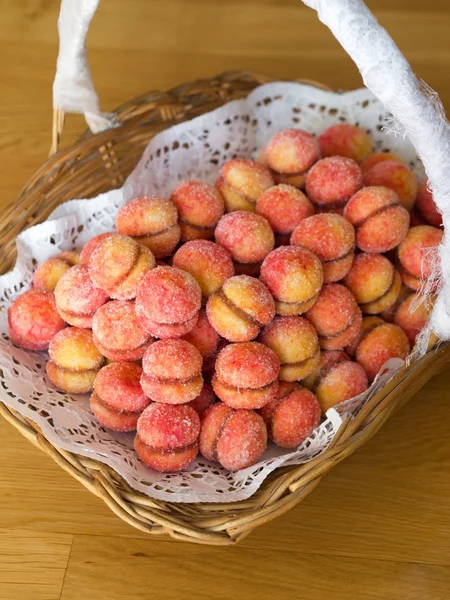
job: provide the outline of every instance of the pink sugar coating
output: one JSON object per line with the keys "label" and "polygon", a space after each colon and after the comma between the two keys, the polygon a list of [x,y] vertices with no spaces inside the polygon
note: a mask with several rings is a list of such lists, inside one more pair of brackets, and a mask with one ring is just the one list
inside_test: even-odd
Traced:
{"label": "pink sugar coating", "polygon": [[290,234],[302,220],[314,214],[314,208],[312,204],[302,192],[293,186],[284,184],[279,184],[268,189],[258,198],[256,206],[256,213],[266,218],[275,233],[284,234]]}
{"label": "pink sugar coating", "polygon": [[323,282],[323,269],[319,258],[309,250],[294,246],[281,246],[268,254],[261,266],[261,280],[276,299],[286,302],[304,302],[314,297],[321,289]]}
{"label": "pink sugar coating", "polygon": [[141,385],[146,395],[155,402],[166,404],[185,404],[195,399],[201,392],[203,384],[203,378],[201,374],[187,380],[177,380],[173,379],[161,380],[152,376],[144,373],[141,378]]}
{"label": "pink sugar coating", "polygon": [[277,355],[269,348],[257,342],[243,342],[228,345],[220,351],[216,361],[216,375],[224,384],[238,388],[244,388],[257,389],[270,384],[277,379],[279,372],[280,364]]}
{"label": "pink sugar coating", "polygon": [[338,334],[348,328],[361,312],[353,295],[348,289],[339,284],[331,283],[324,286],[319,295],[318,299],[314,305],[306,314],[307,318],[321,336],[332,336]]}
{"label": "pink sugar coating", "polygon": [[433,302],[433,297],[424,299],[417,293],[411,293],[405,297],[396,309],[394,317],[394,323],[402,328],[405,332],[412,347],[413,346],[419,334],[427,322],[431,313]]}
{"label": "pink sugar coating", "polygon": [[123,282],[131,272],[138,259],[140,251],[140,245],[132,238],[128,236],[116,234],[112,234],[102,241],[92,253],[88,264],[89,274],[95,286],[111,293],[112,290]]}
{"label": "pink sugar coating", "polygon": [[364,130],[354,125],[346,123],[337,123],[329,127],[319,136],[318,140],[322,156],[329,157],[329,156],[338,155],[350,158],[358,162],[368,157],[372,151],[372,143],[370,138]]}
{"label": "pink sugar coating", "polygon": [[158,323],[148,318],[143,311],[141,306],[137,301],[135,307],[135,308],[138,319],[142,327],[153,337],[164,339],[178,338],[184,336],[194,329],[198,322],[199,312],[194,313],[194,315],[181,323],[171,324]]}
{"label": "pink sugar coating", "polygon": [[204,359],[211,356],[217,349],[221,338],[209,322],[205,310],[200,310],[198,320],[196,326],[189,332],[183,336],[183,339],[195,346]]}
{"label": "pink sugar coating", "polygon": [[217,456],[218,460],[223,467],[232,471],[238,471],[254,464],[261,458],[267,446],[267,430],[263,420],[256,412],[247,410],[237,410],[232,412],[230,416],[224,425],[222,430],[218,432],[219,436],[217,442]]}
{"label": "pink sugar coating", "polygon": [[255,202],[264,190],[272,186],[274,181],[270,172],[265,166],[249,159],[237,158],[224,163],[220,170],[220,176],[215,186],[220,188],[222,182],[229,186],[234,192],[247,198],[251,201]]}
{"label": "pink sugar coating", "polygon": [[184,380],[192,378],[200,374],[203,360],[201,355],[195,346],[184,340],[180,339],[167,339],[157,341],[149,347],[143,357],[143,370],[145,374],[155,379],[168,380]]}
{"label": "pink sugar coating", "polygon": [[90,402],[91,411],[102,426],[113,431],[126,432],[133,431],[137,428],[137,423],[140,412],[118,412],[110,408],[103,403],[95,392],[91,395]]}
{"label": "pink sugar coating", "polygon": [[192,275],[174,267],[157,267],[144,275],[139,284],[137,290],[136,302],[140,310],[149,320],[164,324],[174,324],[181,323],[195,316],[201,305],[201,289]]}
{"label": "pink sugar coating", "polygon": [[260,342],[266,345],[275,351],[279,357],[281,364],[301,362],[313,356],[319,349],[319,344],[317,334],[314,328],[305,318],[298,316],[276,316],[271,323],[262,329],[259,339]]}
{"label": "pink sugar coating", "polygon": [[55,257],[46,260],[37,267],[33,275],[33,289],[54,292],[57,283],[64,273],[68,271],[71,265],[66,260]]}
{"label": "pink sugar coating", "polygon": [[344,210],[344,215],[346,219],[355,226],[359,226],[376,213],[383,209],[400,203],[399,198],[395,191],[383,186],[371,186],[363,188],[355,193],[348,202]]}
{"label": "pink sugar coating", "polygon": [[320,377],[329,366],[343,362],[350,361],[350,357],[342,350],[324,350],[321,354],[320,364],[318,370],[316,374]]}
{"label": "pink sugar coating", "polygon": [[410,218],[408,211],[399,202],[398,196],[394,191],[382,186],[365,187],[356,193],[348,202],[344,211],[344,216],[357,227],[356,243],[359,248],[367,252],[386,252],[398,246],[407,234]]}
{"label": "pink sugar coating", "polygon": [[339,215],[330,213],[324,213],[311,216],[302,221],[293,232],[291,238],[291,244],[302,246],[312,251],[323,261],[329,261],[342,257],[354,248],[355,240],[355,232],[353,226],[343,217]]}
{"label": "pink sugar coating", "polygon": [[419,184],[415,205],[415,207],[427,223],[435,227],[440,227],[442,224],[442,215],[438,210],[431,191],[428,188],[428,180],[426,179]]}
{"label": "pink sugar coating", "polygon": [[50,359],[54,364],[64,369],[80,372],[99,369],[105,362],[104,357],[96,347],[93,338],[92,330],[73,327],[67,327],[54,335],[50,341],[48,351]]}
{"label": "pink sugar coating", "polygon": [[254,263],[262,261],[273,248],[275,243],[273,231],[268,221],[262,216],[246,211],[237,211],[226,214],[222,217],[218,223],[215,232],[215,236],[216,242],[225,248],[231,255],[234,260],[240,263]]}
{"label": "pink sugar coating", "polygon": [[222,287],[221,291],[224,297],[247,316],[257,321],[260,326],[266,325],[275,317],[275,303],[270,292],[263,282],[253,277],[246,275],[237,275],[226,280]]}
{"label": "pink sugar coating", "polygon": [[315,395],[307,389],[300,388],[294,390],[283,398],[274,400],[264,407],[259,411],[268,427],[270,438],[278,445],[285,448],[295,448],[305,441],[319,424],[321,415],[321,409],[318,401]]}
{"label": "pink sugar coating", "polygon": [[145,465],[158,472],[166,473],[171,472],[178,472],[187,469],[195,459],[198,453],[198,443],[194,443],[186,448],[169,450],[165,449],[154,449],[142,442],[139,436],[135,436],[134,445],[138,457]]}
{"label": "pink sugar coating", "polygon": [[77,265],[70,268],[60,279],[55,289],[55,297],[57,308],[65,313],[84,316],[93,315],[97,309],[105,303],[109,299],[107,294],[99,288],[95,287],[89,275],[89,271],[87,265]]}
{"label": "pink sugar coating", "polygon": [[131,200],[121,207],[116,217],[116,226],[119,233],[125,235],[137,237],[157,234],[166,230],[176,225],[178,218],[178,213],[174,204],[169,200],[155,196],[149,196],[147,197],[138,197]]}
{"label": "pink sugar coating", "polygon": [[339,156],[333,156],[319,160],[308,172],[306,183],[306,191],[307,195],[312,201],[320,206],[325,207],[332,205],[342,205],[355,193],[362,187],[362,175],[361,170],[356,162],[352,159]]}
{"label": "pink sugar coating", "polygon": [[92,254],[104,240],[113,235],[113,232],[106,232],[95,236],[88,241],[83,248],[80,253],[80,264],[88,264],[89,261]]}
{"label": "pink sugar coating", "polygon": [[285,129],[274,135],[269,141],[265,147],[265,156],[269,167],[277,172],[285,174],[293,174],[302,173],[307,170],[317,161],[320,156],[319,146],[317,140],[309,133],[300,129]]}
{"label": "pink sugar coating", "polygon": [[218,191],[212,186],[203,181],[195,180],[185,180],[178,184],[172,193],[171,199],[177,208],[181,219],[188,223],[202,227],[214,227],[224,212],[224,200]]}
{"label": "pink sugar coating", "polygon": [[152,403],[144,410],[139,419],[137,425],[137,434],[142,442],[152,448],[168,450],[172,449],[183,448],[193,443],[198,439],[200,432],[200,419],[196,411],[190,406],[186,404],[182,405],[175,405]]}
{"label": "pink sugar coating", "polygon": [[189,273],[195,278],[201,289],[204,296],[208,296],[217,291],[222,285],[226,279],[234,275],[234,269],[233,262],[229,253],[225,248],[218,244],[208,240],[201,240],[199,239],[186,242],[178,249],[173,258],[173,266]]}
{"label": "pink sugar coating", "polygon": [[67,326],[57,311],[55,299],[53,293],[45,291],[35,290],[30,290],[18,296],[8,310],[8,324],[10,337],[17,344],[29,350],[43,350],[48,348],[51,338],[58,332]]}
{"label": "pink sugar coating", "polygon": [[217,399],[214,393],[210,384],[204,383],[201,394],[187,404],[190,406],[200,415],[208,408],[215,403]]}
{"label": "pink sugar coating", "polygon": [[99,342],[101,346],[114,351],[127,351],[136,349],[147,343],[150,339],[150,335],[142,327],[136,315],[134,301],[129,301],[113,300],[100,307],[94,315],[92,328],[95,339]]}
{"label": "pink sugar coating", "polygon": [[398,162],[403,163],[402,159],[393,153],[387,152],[375,152],[363,160],[360,164],[361,169],[364,175],[371,168],[376,164],[389,160]]}
{"label": "pink sugar coating", "polygon": [[101,402],[111,410],[118,412],[139,412],[148,406],[150,401],[145,395],[140,384],[140,380],[142,373],[142,368],[138,365],[131,363],[110,363],[101,369],[98,373],[94,382],[94,390]]}
{"label": "pink sugar coating", "polygon": [[225,423],[234,412],[232,408],[222,402],[219,401],[208,408],[201,414],[201,430],[199,439],[200,451],[203,456],[210,460],[217,460],[217,439]]}
{"label": "pink sugar coating", "polygon": [[355,356],[356,360],[366,371],[369,381],[372,381],[386,362],[391,358],[398,358],[405,359],[409,352],[410,348],[407,336],[403,330],[396,325],[388,323],[383,323],[374,327],[361,341],[357,347]]}
{"label": "pink sugar coating", "polygon": [[406,209],[411,210],[417,194],[418,184],[415,174],[405,165],[400,162],[391,160],[379,162],[366,172],[363,179],[365,186],[384,186],[394,190],[397,194],[401,203]]}
{"label": "pink sugar coating", "polygon": [[432,258],[430,255],[430,249],[437,247],[442,242],[443,234],[443,230],[427,225],[422,225],[410,229],[406,237],[399,246],[398,251],[398,257],[401,265],[410,274],[418,278],[429,278],[432,274]]}
{"label": "pink sugar coating", "polygon": [[390,262],[388,258],[381,254],[367,253],[362,252],[356,255],[352,266],[344,281],[345,284],[355,297],[358,303],[363,304],[375,301],[388,291],[392,286],[394,274],[394,265]]}
{"label": "pink sugar coating", "polygon": [[368,379],[365,371],[361,365],[349,360],[330,361],[328,368],[323,370],[320,376],[316,390],[316,393],[324,413],[331,407],[335,405],[357,396],[366,391],[368,386]]}

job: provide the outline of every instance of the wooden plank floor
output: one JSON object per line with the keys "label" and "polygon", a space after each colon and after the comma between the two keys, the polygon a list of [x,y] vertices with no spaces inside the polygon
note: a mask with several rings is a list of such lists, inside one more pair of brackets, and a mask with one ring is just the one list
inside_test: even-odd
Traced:
{"label": "wooden plank floor", "polygon": [[[32,446],[5,422],[0,420],[0,600],[101,600],[254,598],[326,598],[330,600],[447,600],[450,596],[450,446],[448,430],[450,372],[433,379],[402,412],[396,415],[361,451],[336,467],[306,501],[288,514],[251,534],[239,547],[223,548],[198,547],[147,537],[120,521],[98,500]],[[299,0],[108,0],[102,3],[89,35],[90,63],[105,111],[149,89],[164,89],[182,82],[228,70],[246,68],[286,78],[309,77],[340,88],[359,87],[359,74],[334,39]],[[13,200],[23,183],[46,158],[50,142],[51,112],[51,87],[57,51],[56,26],[58,3],[54,0],[0,0],[0,209]],[[397,41],[418,74],[440,93],[445,105],[450,108],[450,14],[447,0],[369,0],[368,4]],[[63,141],[69,144],[84,129],[81,117],[70,116]]]}

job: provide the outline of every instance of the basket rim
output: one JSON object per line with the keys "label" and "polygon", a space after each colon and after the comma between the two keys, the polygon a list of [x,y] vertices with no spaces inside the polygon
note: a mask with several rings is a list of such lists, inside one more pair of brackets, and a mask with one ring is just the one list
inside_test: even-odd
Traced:
{"label": "basket rim", "polygon": [[[57,463],[97,496],[101,497],[112,510],[132,526],[146,533],[168,534],[173,538],[209,544],[233,544],[246,536],[253,528],[282,514],[297,504],[311,492],[330,468],[351,454],[376,432],[396,409],[412,396],[406,385],[411,376],[421,376],[422,384],[450,361],[450,342],[436,348],[411,365],[405,365],[387,385],[367,403],[354,419],[345,421],[329,448],[320,456],[304,465],[277,469],[273,477],[265,481],[258,492],[247,500],[221,504],[184,504],[159,501],[133,490],[117,473],[102,463],[56,447],[43,436],[37,425],[0,402],[0,413],[34,444],[53,458]],[[73,148],[80,150],[91,141],[100,146],[106,145],[112,132],[131,126],[145,112],[144,108],[150,103],[160,103],[165,107],[179,108],[184,95],[203,85],[211,89],[211,95],[219,95],[222,105],[230,99],[230,89],[238,83],[240,92],[251,91],[255,86],[278,79],[248,71],[230,71],[209,79],[203,79],[179,85],[166,92],[149,92],[122,104],[115,111],[124,118],[119,128],[96,134],[86,130],[76,142],[48,159],[29,180],[18,196],[18,203],[12,203],[7,209],[17,211],[28,190],[39,185],[41,178],[60,177],[66,160],[73,161]],[[313,81],[295,80],[329,90],[328,86]],[[195,520],[189,507],[195,507],[200,514]],[[25,222],[21,230],[32,226],[34,222]],[[138,107],[138,116],[132,112],[133,104]]]}

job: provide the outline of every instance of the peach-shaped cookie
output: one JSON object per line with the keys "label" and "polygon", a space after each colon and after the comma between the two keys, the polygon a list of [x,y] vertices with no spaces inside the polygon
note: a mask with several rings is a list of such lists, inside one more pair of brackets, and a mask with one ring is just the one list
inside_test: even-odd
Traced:
{"label": "peach-shaped cookie", "polygon": [[391,358],[396,358],[405,359],[410,351],[410,345],[407,337],[404,331],[398,326],[394,324],[384,322],[381,318],[375,317],[365,317],[363,321],[359,338],[354,342],[352,347],[346,350],[353,353],[356,361],[363,367],[371,383],[386,362]]}
{"label": "peach-shaped cookie", "polygon": [[398,246],[398,257],[400,273],[403,281],[407,286],[416,291],[420,289],[423,280],[429,280],[433,275],[433,259],[437,256],[434,250],[441,244],[443,237],[443,230],[427,225],[412,227],[403,242]]}
{"label": "peach-shaped cookie", "polygon": [[241,210],[254,211],[256,202],[261,194],[275,183],[269,170],[263,165],[248,159],[238,158],[225,162],[221,168],[220,173],[215,185],[218,190],[224,198],[226,211],[228,212]]}
{"label": "peach-shaped cookie", "polygon": [[180,269],[173,267],[158,267],[145,275],[138,287],[136,301],[136,311],[141,325],[152,335],[163,339],[181,337],[193,329],[197,323],[202,296],[200,287],[192,275]]}
{"label": "peach-shaped cookie", "polygon": [[261,458],[267,446],[267,430],[262,417],[252,410],[234,410],[225,404],[219,402],[209,408],[202,414],[200,440],[200,452],[207,459],[219,462],[225,468],[232,471],[237,471],[252,466]]}
{"label": "peach-shaped cookie", "polygon": [[78,262],[78,255],[74,252],[67,252],[48,259],[39,265],[33,275],[33,288],[35,289],[53,292],[58,282],[65,273]]}
{"label": "peach-shaped cookie", "polygon": [[58,313],[53,293],[47,291],[35,290],[30,290],[17,297],[8,310],[8,328],[10,337],[13,342],[22,347],[29,350],[39,351],[47,349],[50,341],[55,334],[64,328],[67,325]]}
{"label": "peach-shaped cookie", "polygon": [[290,382],[300,380],[310,374],[319,364],[320,356],[320,349],[317,333],[312,325],[302,317],[296,316],[292,317],[277,317],[262,330],[259,341],[273,350],[277,355],[280,361],[280,369],[279,380]]}
{"label": "peach-shaped cookie", "polygon": [[318,332],[320,345],[322,349],[329,350],[342,349],[356,338],[360,330],[362,319],[361,311],[352,293],[346,288],[339,284],[328,284],[323,287],[314,306],[306,313],[306,317]]}
{"label": "peach-shaped cookie", "polygon": [[425,298],[418,293],[412,292],[406,287],[401,296],[395,305],[390,310],[380,315],[386,320],[393,322],[404,330],[411,345],[414,346],[418,336],[427,323],[436,299],[435,295],[429,295]]}
{"label": "peach-shaped cookie", "polygon": [[92,390],[96,375],[106,360],[94,343],[91,330],[72,327],[68,327],[58,332],[51,340],[49,346],[49,360],[46,366],[47,375],[52,383],[60,390],[71,393],[85,393]]}
{"label": "peach-shaped cookie", "polygon": [[314,304],[323,285],[323,268],[320,259],[309,250],[300,247],[288,246],[282,246],[270,252],[261,265],[261,280],[272,294],[276,302],[276,312],[281,315],[292,316],[304,313]]}
{"label": "peach-shaped cookie", "polygon": [[373,254],[361,253],[356,256],[351,269],[345,278],[344,283],[353,294],[364,314],[378,314],[387,309],[395,303],[400,293],[402,284],[400,275],[391,262],[384,256],[380,254]]}
{"label": "peach-shaped cookie", "polygon": [[337,155],[347,157],[359,162],[367,158],[372,152],[372,142],[368,134],[361,128],[351,124],[345,123],[338,123],[328,127],[318,138],[319,145],[322,156],[327,157]]}
{"label": "peach-shaped cookie", "polygon": [[341,212],[349,198],[359,190],[362,186],[362,176],[361,169],[355,161],[349,158],[338,156],[332,156],[320,160],[312,167],[308,173],[306,181],[306,192],[309,199],[323,212]]}
{"label": "peach-shaped cookie", "polygon": [[138,457],[149,467],[157,471],[164,472],[179,471],[185,469],[191,464],[198,454],[198,439],[200,432],[200,419],[196,411],[188,405],[173,405],[153,403],[144,410],[137,422],[137,433],[134,444]]}
{"label": "peach-shaped cookie", "polygon": [[234,268],[232,259],[228,251],[220,245],[208,240],[193,240],[184,244],[178,249],[173,258],[173,266],[189,273],[195,278],[201,289],[203,296],[206,298],[218,291],[226,279],[234,275]]}
{"label": "peach-shaped cookie", "polygon": [[316,254],[322,262],[325,283],[340,281],[349,271],[353,262],[355,242],[355,232],[353,226],[343,217],[337,214],[329,213],[322,213],[304,219],[293,232],[290,240],[292,245],[307,248]]}
{"label": "peach-shaped cookie", "polygon": [[278,173],[292,176],[302,174],[308,170],[318,159],[320,156],[318,143],[312,134],[300,129],[285,129],[274,135],[269,141],[265,147],[265,155],[269,168]]}
{"label": "peach-shaped cookie", "polygon": [[190,343],[181,339],[167,339],[157,341],[145,352],[143,359],[143,372],[141,383],[146,395],[154,401],[169,404],[181,404],[189,402],[194,399],[202,392],[203,380],[201,372],[202,366],[202,357],[198,350]]}
{"label": "peach-shaped cookie", "polygon": [[246,275],[239,275],[226,280],[219,292],[209,298],[206,309],[209,322],[219,335],[231,342],[240,342],[249,341],[257,337],[261,328],[271,322],[275,314],[275,303],[272,296],[266,286],[259,280]]}
{"label": "peach-shaped cookie", "polygon": [[344,211],[344,216],[356,227],[356,244],[362,251],[380,253],[387,252],[400,244],[407,235],[410,220],[408,211],[400,204],[397,194],[392,190],[386,187],[366,187],[357,192],[348,202]]}
{"label": "peach-shaped cookie", "polygon": [[155,196],[138,197],[126,203],[118,212],[116,218],[117,231],[121,234],[132,237],[141,244],[147,247],[157,259],[170,256],[179,242],[181,233],[178,223],[178,212],[172,201]]}
{"label": "peach-shaped cookie", "polygon": [[392,161],[396,162],[403,163],[402,159],[394,153],[388,152],[376,152],[361,161],[360,165],[363,175],[372,168],[372,167],[380,162],[388,161]]}
{"label": "peach-shaped cookie", "polygon": [[101,289],[113,299],[128,300],[135,298],[138,284],[145,274],[155,266],[155,259],[150,250],[137,242],[129,236],[115,234],[106,238],[92,253],[88,263],[89,275],[94,285]]}
{"label": "peach-shaped cookie", "polygon": [[55,291],[55,297],[57,309],[62,318],[71,325],[86,328],[92,328],[92,322],[94,314],[98,308],[108,301],[108,296],[104,291],[99,288],[95,287],[90,277],[87,265],[77,265],[72,267],[61,277],[56,286]]}
{"label": "peach-shaped cookie", "polygon": [[370,168],[364,175],[363,181],[365,186],[383,186],[393,190],[398,195],[401,205],[405,207],[410,212],[415,202],[418,189],[418,184],[416,176],[407,166],[400,162],[399,161],[383,161],[379,162]]}
{"label": "peach-shaped cookie", "polygon": [[94,390],[90,400],[91,409],[99,422],[105,427],[117,431],[131,431],[136,429],[137,421],[143,410],[149,405],[150,401],[143,392],[140,382],[142,368],[134,363],[111,363],[102,368],[98,373],[94,381]]}
{"label": "peach-shaped cookie", "polygon": [[428,188],[428,180],[426,179],[419,184],[415,205],[415,210],[419,212],[420,216],[424,219],[426,223],[435,227],[439,227],[442,226],[442,215],[437,208],[432,192]]}
{"label": "peach-shaped cookie", "polygon": [[172,192],[171,199],[178,210],[179,216],[179,224],[181,231],[181,240],[185,241],[197,239],[209,239],[213,237],[215,227],[224,212],[224,200],[220,193],[212,186],[202,181],[196,180],[185,180],[178,184]]}
{"label": "peach-shaped cookie", "polygon": [[255,342],[243,342],[230,344],[221,350],[216,360],[215,374],[212,380],[212,385],[215,393],[221,400],[233,408],[261,408],[276,396],[280,366],[278,356],[269,348],[262,344]]}
{"label": "peach-shaped cookie", "polygon": [[181,338],[195,346],[202,356],[203,360],[203,370],[207,367],[219,347],[220,337],[207,318],[206,311],[202,309],[199,313],[198,321],[194,328]]}
{"label": "peach-shaped cookie", "polygon": [[91,256],[94,251],[98,248],[103,241],[115,234],[112,232],[105,232],[95,236],[88,241],[82,249],[80,253],[80,264],[88,264]]}
{"label": "peach-shaped cookie", "polygon": [[308,377],[303,381],[303,385],[315,393],[324,415],[328,409],[357,396],[364,392],[368,387],[368,380],[365,370],[358,364],[350,360],[348,356],[344,351],[338,350],[332,350],[322,352],[320,363],[317,369]]}
{"label": "peach-shaped cookie", "polygon": [[274,247],[275,242],[274,238],[274,234],[268,221],[263,217],[257,214],[244,211],[237,211],[224,215],[220,220],[215,231],[215,236],[216,242],[225,248],[230,254],[235,262],[246,265],[259,265],[262,261]]}
{"label": "peach-shaped cookie", "polygon": [[292,391],[283,397],[275,399],[263,407],[259,412],[263,418],[267,427],[269,438],[279,446],[285,448],[296,448],[308,438],[319,424],[321,415],[321,409],[318,401],[316,397],[310,390],[299,388]]}
{"label": "peach-shaped cookie", "polygon": [[218,400],[214,393],[210,384],[204,383],[201,391],[199,395],[193,400],[192,400],[187,404],[190,406],[200,415],[208,408]]}
{"label": "peach-shaped cookie", "polygon": [[290,185],[280,184],[270,188],[263,193],[259,198],[256,205],[256,213],[266,218],[276,235],[278,245],[285,245],[289,244],[289,236],[298,224],[304,219],[314,214],[314,207],[307,197],[301,191]]}
{"label": "peach-shaped cookie", "polygon": [[139,360],[153,340],[149,333],[143,328],[138,319],[135,310],[135,305],[133,301],[116,301],[108,302],[99,308],[94,316],[92,327],[95,344],[103,355],[114,361],[132,361]]}

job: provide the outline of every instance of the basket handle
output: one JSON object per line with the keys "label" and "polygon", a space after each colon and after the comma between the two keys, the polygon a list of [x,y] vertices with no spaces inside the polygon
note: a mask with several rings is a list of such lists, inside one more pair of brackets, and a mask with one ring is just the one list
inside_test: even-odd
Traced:
{"label": "basket handle", "polygon": [[93,84],[87,59],[86,38],[91,21],[99,4],[100,0],[62,0],[58,22],[59,46],[56,73],[53,85],[53,118],[51,155],[57,152],[64,124],[64,117],[66,112],[83,113],[88,126],[92,133],[97,133],[115,126],[115,116],[111,113],[101,113],[98,97]]}

